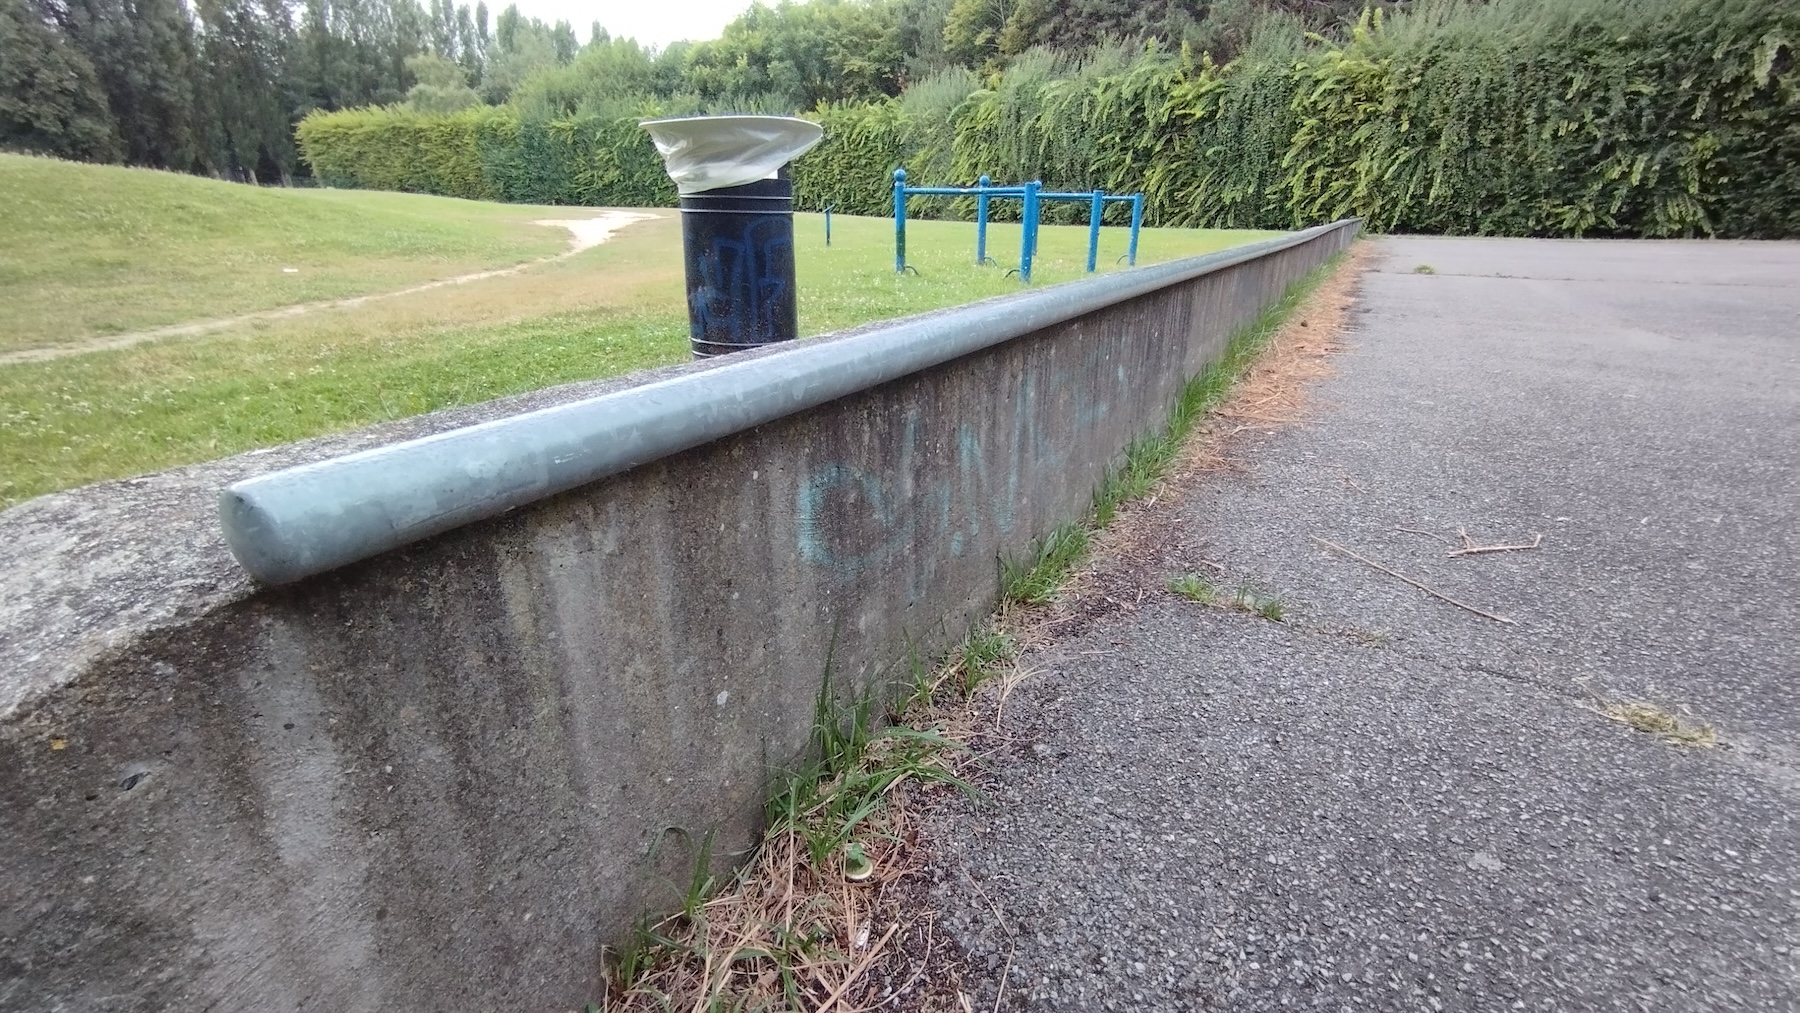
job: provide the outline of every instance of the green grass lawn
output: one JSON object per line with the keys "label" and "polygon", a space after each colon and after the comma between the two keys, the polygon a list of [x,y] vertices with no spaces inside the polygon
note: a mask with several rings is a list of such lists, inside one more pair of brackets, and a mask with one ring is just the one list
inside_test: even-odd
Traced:
{"label": "green grass lawn", "polygon": [[[628,227],[603,246],[511,276],[216,332],[52,360],[0,366],[0,506],[85,482],[121,477],[536,388],[685,360],[689,356],[678,221],[673,216]],[[834,245],[826,249],[819,216],[796,217],[801,324],[807,335],[1019,290],[1003,267],[974,267],[972,224],[919,221],[909,223],[909,259],[920,271],[900,278],[892,272],[892,223],[882,219],[834,218]],[[422,218],[451,207],[460,226],[490,210],[502,222],[519,208],[395,194],[356,195],[325,191],[259,191],[230,184],[197,181],[222,190],[322,202],[367,195]],[[1263,237],[1266,233],[1145,229],[1140,264],[1198,254]],[[1087,230],[1073,226],[1045,228],[1035,281],[1042,285],[1082,276]],[[990,234],[990,256],[1016,263],[1018,228],[997,225]],[[420,280],[410,263],[396,274],[363,279],[374,291]],[[1103,266],[1123,252],[1123,228],[1103,238]],[[281,258],[277,238],[257,237],[271,257]],[[548,209],[557,217],[579,217],[584,208]],[[216,303],[192,316],[218,315]]]}
{"label": "green grass lawn", "polygon": [[87,338],[294,304],[399,288],[411,283],[528,261],[567,249],[567,231],[529,224],[533,219],[565,217],[570,209],[518,206],[380,192],[265,189],[152,170],[90,165],[0,153],[0,325],[0,351],[65,345]]}

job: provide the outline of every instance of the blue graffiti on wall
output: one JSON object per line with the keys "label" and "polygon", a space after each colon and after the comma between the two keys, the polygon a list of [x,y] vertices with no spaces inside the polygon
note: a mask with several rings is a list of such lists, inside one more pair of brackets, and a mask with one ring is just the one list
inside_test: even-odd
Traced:
{"label": "blue graffiti on wall", "polygon": [[[983,447],[982,428],[963,422],[944,437],[928,438],[918,408],[907,411],[896,446],[880,455],[887,462],[879,472],[852,462],[830,461],[811,469],[797,490],[798,548],[803,558],[843,581],[909,559],[908,598],[923,596],[941,560],[961,558],[974,546],[1014,532],[1021,520],[1021,494],[1029,474],[1069,469],[1073,442],[1097,427],[1128,394],[1126,374],[1115,343],[1102,341],[1084,349],[1080,386],[1068,371],[1051,362],[1040,386],[1038,370],[1029,369],[1010,392],[1011,424],[986,428],[995,446]],[[1067,419],[1067,427],[1045,432],[1050,419]],[[941,457],[954,454],[954,468]]]}
{"label": "blue graffiti on wall", "polygon": [[1123,329],[1107,337],[1092,334],[1071,357],[1080,364],[1070,370],[1070,351],[1053,349],[1025,365],[1015,381],[999,383],[994,393],[999,417],[981,425],[961,421],[949,433],[929,424],[920,407],[907,408],[896,441],[866,462],[828,461],[811,468],[797,488],[797,547],[803,559],[830,572],[835,580],[846,583],[875,570],[910,568],[906,576],[908,599],[922,597],[941,561],[965,557],[975,546],[990,545],[1036,519],[1026,512],[1033,489],[1045,487],[1040,476],[1076,471],[1092,480],[1106,459],[1073,460],[1077,447],[1089,445],[1121,406],[1154,418],[1179,375],[1179,365],[1133,361]]}
{"label": "blue graffiti on wall", "polygon": [[697,260],[701,284],[689,293],[693,335],[696,339],[736,344],[753,343],[794,336],[780,333],[783,328],[783,308],[790,299],[788,276],[774,267],[793,256],[789,223],[780,219],[763,219],[747,225],[737,239],[717,234]]}

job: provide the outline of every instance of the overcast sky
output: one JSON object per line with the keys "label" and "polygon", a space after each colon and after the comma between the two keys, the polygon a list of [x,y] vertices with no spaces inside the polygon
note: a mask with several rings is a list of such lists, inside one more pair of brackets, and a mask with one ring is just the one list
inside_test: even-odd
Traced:
{"label": "overcast sky", "polygon": [[523,14],[551,23],[557,20],[569,20],[583,44],[588,39],[590,23],[596,20],[612,35],[634,37],[641,43],[662,47],[679,39],[704,40],[718,37],[723,27],[750,6],[753,0],[489,0],[490,10],[496,13],[515,1]]}

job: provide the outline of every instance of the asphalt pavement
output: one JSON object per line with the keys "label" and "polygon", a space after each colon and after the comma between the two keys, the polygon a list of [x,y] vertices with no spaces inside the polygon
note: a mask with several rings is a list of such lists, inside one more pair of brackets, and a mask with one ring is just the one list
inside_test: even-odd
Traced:
{"label": "asphalt pavement", "polygon": [[[1010,696],[984,802],[946,798],[926,817],[938,920],[968,956],[972,1008],[1047,1010],[1800,1010],[1800,314],[1800,244],[1600,242],[1382,237],[1332,376],[1317,382],[1310,422],[1238,435],[1243,470],[1201,476],[1176,508],[1179,537],[1137,573],[1146,597],[1098,608],[1022,658],[1029,675]],[[1283,621],[1188,602],[1161,589],[1179,571],[1281,597]],[[1621,701],[1645,701],[1719,736],[1713,749],[1681,747],[1598,713]],[[1334,542],[1512,623],[1461,610],[1314,540]],[[1533,550],[1450,557],[1463,529],[1479,544],[1543,542]]]}

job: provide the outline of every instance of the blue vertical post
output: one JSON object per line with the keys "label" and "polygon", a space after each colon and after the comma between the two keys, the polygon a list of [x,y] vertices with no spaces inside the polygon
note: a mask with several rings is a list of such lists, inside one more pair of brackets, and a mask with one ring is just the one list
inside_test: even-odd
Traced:
{"label": "blue vertical post", "polygon": [[824,209],[825,244],[828,248],[831,244],[831,218],[833,205],[827,205]]}
{"label": "blue vertical post", "polygon": [[1023,283],[1029,284],[1035,252],[1039,214],[1039,182],[1033,181],[1024,184],[1023,205],[1023,231],[1021,243],[1020,276]]}
{"label": "blue vertical post", "polygon": [[894,184],[894,211],[896,238],[895,243],[895,262],[897,274],[903,274],[906,268],[905,222],[906,208],[906,174],[904,168],[897,168],[893,174]]}
{"label": "blue vertical post", "polygon": [[978,266],[986,263],[986,242],[989,205],[989,196],[986,190],[992,184],[989,175],[982,175],[978,181],[979,191],[977,195],[977,239],[976,262]]}
{"label": "blue vertical post", "polygon": [[1141,192],[1132,197],[1132,212],[1128,253],[1128,266],[1135,266],[1137,258],[1140,230],[1143,217],[1145,197]]}
{"label": "blue vertical post", "polygon": [[1089,243],[1086,269],[1086,273],[1094,273],[1096,268],[1104,205],[1104,191],[1097,189],[1092,194],[1090,213]]}

